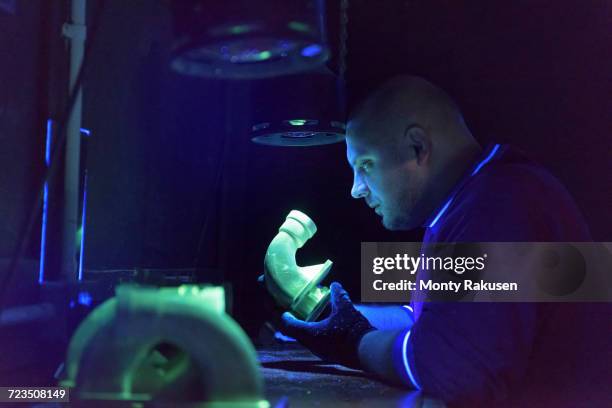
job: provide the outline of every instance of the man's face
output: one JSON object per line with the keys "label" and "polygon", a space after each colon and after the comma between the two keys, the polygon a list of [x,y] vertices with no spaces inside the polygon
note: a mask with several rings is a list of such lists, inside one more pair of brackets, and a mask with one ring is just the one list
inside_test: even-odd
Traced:
{"label": "man's face", "polygon": [[407,230],[419,227],[423,221],[421,215],[417,209],[422,197],[425,173],[421,166],[417,165],[416,157],[410,148],[393,137],[378,137],[378,143],[376,135],[369,135],[359,126],[353,126],[349,125],[346,140],[348,162],[352,168],[354,177],[351,194],[356,199],[363,198],[367,204],[381,217],[384,227],[390,230]]}

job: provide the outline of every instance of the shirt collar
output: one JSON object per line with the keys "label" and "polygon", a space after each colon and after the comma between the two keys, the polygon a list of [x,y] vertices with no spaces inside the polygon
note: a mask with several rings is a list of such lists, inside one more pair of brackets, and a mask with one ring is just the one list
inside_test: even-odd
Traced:
{"label": "shirt collar", "polygon": [[457,184],[443,202],[443,204],[434,211],[424,224],[424,227],[429,228],[435,227],[451,205],[457,193],[467,181],[481,171],[482,168],[486,166],[489,162],[498,156],[501,148],[501,144],[492,144],[487,147],[483,153],[462,179]]}

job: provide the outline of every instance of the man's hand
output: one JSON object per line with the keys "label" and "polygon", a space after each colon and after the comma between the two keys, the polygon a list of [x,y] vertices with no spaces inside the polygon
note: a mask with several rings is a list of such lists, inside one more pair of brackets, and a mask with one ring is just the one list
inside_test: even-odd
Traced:
{"label": "man's hand", "polygon": [[280,330],[286,335],[293,337],[323,360],[330,361],[354,368],[359,368],[358,346],[361,339],[365,334],[375,329],[362,314],[355,309],[347,293],[339,283],[333,282],[330,287],[331,291],[331,314],[323,320],[316,322],[306,322],[298,319],[288,312],[283,313]]}

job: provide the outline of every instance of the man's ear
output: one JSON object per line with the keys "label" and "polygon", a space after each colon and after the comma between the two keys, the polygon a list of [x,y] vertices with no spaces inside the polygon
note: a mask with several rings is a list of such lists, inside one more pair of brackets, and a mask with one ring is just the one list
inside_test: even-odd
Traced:
{"label": "man's ear", "polygon": [[416,159],[419,166],[425,164],[430,160],[432,146],[431,139],[425,129],[418,125],[411,125],[406,129],[403,142],[406,144],[406,147]]}

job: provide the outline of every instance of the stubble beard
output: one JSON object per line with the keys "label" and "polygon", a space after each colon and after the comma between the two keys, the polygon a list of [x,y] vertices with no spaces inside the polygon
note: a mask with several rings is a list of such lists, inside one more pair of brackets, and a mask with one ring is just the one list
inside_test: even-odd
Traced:
{"label": "stubble beard", "polygon": [[416,186],[412,189],[407,189],[398,194],[397,200],[392,212],[392,216],[383,217],[382,222],[384,227],[388,230],[394,231],[411,230],[419,227],[414,219],[414,211],[417,206],[418,197],[420,196],[420,186]]}

